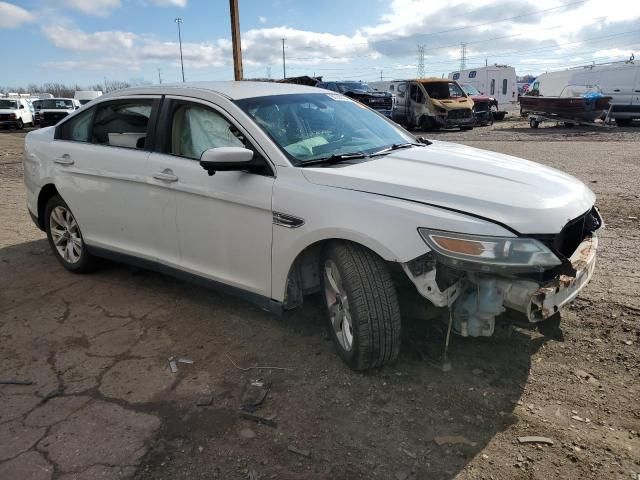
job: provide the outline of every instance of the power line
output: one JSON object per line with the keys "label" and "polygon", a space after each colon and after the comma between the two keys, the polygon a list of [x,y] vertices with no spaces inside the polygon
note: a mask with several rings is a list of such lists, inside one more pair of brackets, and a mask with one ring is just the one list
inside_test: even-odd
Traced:
{"label": "power line", "polygon": [[[347,46],[357,46],[368,45],[371,43],[383,43],[399,41],[403,41],[408,39],[428,37],[448,33],[469,29],[492,25],[503,22],[523,18],[572,6],[589,2],[591,0],[580,0],[562,4],[546,9],[534,11],[514,16],[497,19],[487,22],[444,30],[423,34],[419,34],[391,39],[381,40],[370,42],[348,43],[337,45],[323,45],[322,48],[339,48]],[[310,49],[314,49],[318,47],[299,47],[298,50]]]}

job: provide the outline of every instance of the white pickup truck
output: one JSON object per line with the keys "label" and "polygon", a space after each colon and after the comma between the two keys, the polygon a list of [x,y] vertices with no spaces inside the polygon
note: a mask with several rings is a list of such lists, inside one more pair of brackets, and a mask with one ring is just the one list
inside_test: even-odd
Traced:
{"label": "white pickup truck", "polygon": [[53,98],[33,101],[33,105],[35,109],[35,115],[34,124],[41,127],[55,125],[62,119],[81,107],[81,106],[78,100],[67,98]]}
{"label": "white pickup truck", "polygon": [[33,116],[27,100],[20,98],[4,98],[0,100],[0,126],[5,128],[14,127],[20,129],[24,128],[25,125],[33,125]]}

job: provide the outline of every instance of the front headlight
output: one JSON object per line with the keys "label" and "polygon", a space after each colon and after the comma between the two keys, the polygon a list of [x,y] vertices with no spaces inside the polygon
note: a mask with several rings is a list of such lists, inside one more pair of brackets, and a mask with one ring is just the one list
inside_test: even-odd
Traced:
{"label": "front headlight", "polygon": [[427,244],[437,253],[441,256],[441,260],[453,267],[463,267],[483,271],[507,270],[534,271],[543,271],[562,263],[558,257],[546,246],[538,240],[529,238],[478,236],[419,228],[419,233]]}

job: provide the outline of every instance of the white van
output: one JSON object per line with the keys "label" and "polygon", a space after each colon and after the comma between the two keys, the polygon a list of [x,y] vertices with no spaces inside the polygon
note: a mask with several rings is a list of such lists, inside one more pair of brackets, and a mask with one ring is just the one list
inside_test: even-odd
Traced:
{"label": "white van", "polygon": [[469,84],[473,86],[482,94],[495,98],[498,103],[498,111],[493,116],[498,120],[503,119],[506,113],[515,111],[517,108],[517,96],[518,92],[516,72],[514,66],[496,65],[463,70],[449,73],[448,78],[456,81],[461,84]]}
{"label": "white van", "polygon": [[536,91],[540,96],[559,96],[563,89],[569,85],[596,85],[601,89],[603,94],[612,97],[611,104],[613,106],[611,115],[619,126],[629,125],[633,119],[640,119],[640,63],[636,63],[632,60],[596,65],[589,65],[561,71],[550,72],[542,74],[535,79],[529,88],[530,92]]}
{"label": "white van", "polygon": [[5,128],[14,127],[21,129],[26,125],[33,125],[33,114],[29,104],[26,99],[17,96],[17,97],[0,98],[0,126]]}
{"label": "white van", "polygon": [[74,99],[79,101],[82,106],[89,102],[103,95],[103,91],[76,91],[74,95]]}

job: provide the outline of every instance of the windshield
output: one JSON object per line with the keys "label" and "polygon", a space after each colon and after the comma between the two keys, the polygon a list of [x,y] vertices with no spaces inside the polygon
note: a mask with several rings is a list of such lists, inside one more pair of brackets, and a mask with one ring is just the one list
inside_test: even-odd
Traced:
{"label": "windshield", "polygon": [[373,91],[367,84],[359,82],[343,82],[337,84],[338,90],[342,93],[355,90],[361,90],[369,92],[369,91]]}
{"label": "windshield", "polygon": [[18,107],[17,101],[13,100],[0,100],[0,108],[5,109],[17,109]]}
{"label": "windshield", "polygon": [[357,102],[336,94],[313,93],[270,96],[244,99],[236,102],[278,145],[297,166],[306,162],[353,152],[369,154],[391,145],[417,141],[413,137],[379,115]]}
{"label": "windshield", "polygon": [[43,100],[40,100],[36,106],[36,108],[43,109],[69,109],[73,108],[73,104],[72,100],[64,99],[47,99]]}
{"label": "windshield", "polygon": [[477,95],[481,95],[481,93],[473,86],[469,84],[465,84],[461,85],[462,90],[468,95],[476,96]]}
{"label": "windshield", "polygon": [[448,82],[445,81],[441,82],[425,82],[423,85],[427,92],[430,98],[438,100],[461,97],[465,97],[464,93],[458,84],[454,82]]}

